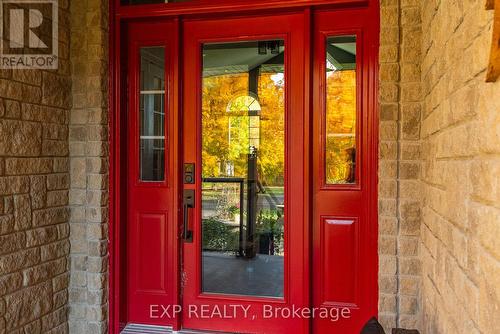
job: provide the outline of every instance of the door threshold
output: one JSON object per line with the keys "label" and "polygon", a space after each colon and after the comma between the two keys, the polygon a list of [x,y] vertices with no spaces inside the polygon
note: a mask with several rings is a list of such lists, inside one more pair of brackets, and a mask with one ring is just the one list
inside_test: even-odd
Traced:
{"label": "door threshold", "polygon": [[235,334],[237,333],[224,332],[204,331],[184,329],[179,331],[174,331],[171,326],[167,326],[149,325],[141,324],[129,323],[119,334]]}

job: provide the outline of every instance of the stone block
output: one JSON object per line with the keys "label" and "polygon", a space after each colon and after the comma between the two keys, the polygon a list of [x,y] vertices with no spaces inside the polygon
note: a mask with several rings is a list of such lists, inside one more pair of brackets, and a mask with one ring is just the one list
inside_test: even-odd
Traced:
{"label": "stone block", "polygon": [[379,279],[379,289],[380,293],[390,294],[389,293],[395,294],[397,291],[397,284],[396,277],[390,276],[380,276]]}
{"label": "stone block", "polygon": [[33,209],[39,209],[45,207],[46,203],[46,196],[47,192],[46,181],[46,176],[42,175],[34,175],[30,177],[30,181],[31,185],[30,188],[30,192],[31,204]]}
{"label": "stone block", "polygon": [[40,250],[41,252],[41,259],[42,261],[46,261],[53,260],[58,258],[67,256],[69,254],[70,248],[69,240],[65,239],[63,239],[63,240],[45,245],[41,246]]}
{"label": "stone block", "polygon": [[[12,273],[14,274],[6,275],[2,275],[0,278],[0,294],[3,296],[11,293],[21,288],[23,280],[22,279],[22,275],[19,273]],[[3,310],[0,314],[1,315],[5,314],[5,310]],[[4,302],[2,298],[0,303]],[[2,306],[5,307],[5,305]]]}
{"label": "stone block", "polygon": [[31,247],[49,243],[57,240],[57,226],[47,226],[27,231],[26,234],[26,243],[27,247]]}
{"label": "stone block", "polygon": [[381,83],[379,88],[380,92],[380,102],[385,103],[393,103],[398,101],[399,93],[399,88],[396,84],[386,83]]}
{"label": "stone block", "polygon": [[5,116],[6,118],[15,119],[19,119],[21,115],[21,107],[19,102],[17,101],[9,100],[5,100]]}
{"label": "stone block", "polygon": [[397,311],[396,301],[396,297],[392,294],[386,294],[380,293],[379,296],[379,312],[396,313]]}
{"label": "stone block", "polygon": [[399,42],[399,28],[397,27],[384,27],[380,29],[380,45],[387,45],[398,44]]}
{"label": "stone block", "polygon": [[62,308],[66,310],[66,307],[65,307],[68,303],[68,291],[66,290],[61,290],[63,291],[54,292],[53,301],[54,308]]}
{"label": "stone block", "polygon": [[44,333],[60,325],[66,321],[67,319],[67,313],[65,308],[60,308],[55,311],[46,315],[41,319],[42,329]]}
{"label": "stone block", "polygon": [[50,207],[54,207],[67,205],[69,197],[68,196],[68,190],[57,190],[53,191],[48,191],[47,194],[47,206]]}
{"label": "stone block", "polygon": [[33,226],[38,227],[36,226],[40,226],[53,225],[59,223],[67,223],[69,216],[69,210],[65,207],[54,207],[56,208],[51,208],[39,210],[33,210]]}
{"label": "stone block", "polygon": [[388,27],[397,27],[399,24],[399,10],[398,6],[382,6],[380,12],[380,19],[382,23],[383,21],[383,26]]}
{"label": "stone block", "polygon": [[415,275],[417,276],[421,274],[421,263],[419,258],[417,257],[412,257],[414,258],[407,257],[409,258],[401,258],[400,261],[400,270],[401,274],[406,275]]}
{"label": "stone block", "polygon": [[58,174],[53,174],[47,175],[47,189],[50,190],[65,190],[69,188],[70,181],[69,180],[69,174],[65,173],[60,173]]}
{"label": "stone block", "polygon": [[12,294],[5,296],[7,311],[4,317],[6,321],[8,330],[13,329],[37,319],[50,310],[52,306],[52,290],[50,282],[46,282],[35,286],[26,288]]}
{"label": "stone block", "polygon": [[0,255],[1,255],[14,252],[19,250],[23,248],[25,244],[26,240],[24,233],[14,233],[6,235],[0,236]]}
{"label": "stone block", "polygon": [[67,93],[67,87],[71,87],[71,82],[69,77],[57,75],[50,72],[43,72],[42,77],[42,84],[43,96],[42,100],[43,104],[55,107],[66,108],[71,108],[71,103],[70,94]]}
{"label": "stone block", "polygon": [[43,174],[52,172],[53,161],[49,158],[7,158],[5,161],[5,171],[7,175],[24,175]]}
{"label": "stone block", "polygon": [[39,123],[29,122],[23,122],[16,120],[2,119],[4,120],[0,120],[0,155],[7,156],[39,156],[41,152],[41,144],[42,128]]}
{"label": "stone block", "polygon": [[40,265],[27,269],[23,271],[23,285],[28,286],[45,281],[54,276],[62,273],[66,271],[66,259],[62,258],[64,259],[60,259],[44,263]]}
{"label": "stone block", "polygon": [[379,239],[379,254],[390,255],[396,255],[396,237],[390,236],[380,236]]}
{"label": "stone block", "polygon": [[[1,215],[0,218],[0,235],[2,235],[9,234],[14,232],[14,227],[15,221],[13,215],[9,214],[5,215]],[[3,202],[0,202],[0,206],[3,206]]]}
{"label": "stone block", "polygon": [[409,296],[417,296],[418,293],[420,289],[420,281],[419,277],[406,276],[402,276],[399,281],[401,294]]}
{"label": "stone block", "polygon": [[379,61],[380,63],[384,63],[397,62],[399,57],[399,48],[397,44],[394,44],[390,45],[380,45],[379,52]]}
{"label": "stone block", "polygon": [[19,231],[28,229],[31,225],[31,201],[30,196],[26,194],[27,195],[19,195],[13,196],[14,206],[15,229]]}

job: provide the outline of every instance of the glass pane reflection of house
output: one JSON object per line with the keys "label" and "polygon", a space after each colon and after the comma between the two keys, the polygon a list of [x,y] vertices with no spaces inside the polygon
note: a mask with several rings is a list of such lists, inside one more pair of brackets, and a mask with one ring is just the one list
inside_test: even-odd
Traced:
{"label": "glass pane reflection of house", "polygon": [[276,297],[283,297],[284,267],[284,233],[285,219],[284,215],[285,105],[284,54],[285,50],[284,41],[256,41],[229,43],[205,44],[203,48],[202,125],[202,220],[203,266],[202,289],[205,293],[214,293]]}

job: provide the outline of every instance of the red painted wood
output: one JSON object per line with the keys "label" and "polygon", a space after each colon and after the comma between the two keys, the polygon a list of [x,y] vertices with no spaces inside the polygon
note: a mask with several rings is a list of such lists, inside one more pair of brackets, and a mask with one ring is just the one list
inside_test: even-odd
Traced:
{"label": "red painted wood", "polygon": [[120,165],[116,158],[119,151],[119,146],[115,138],[120,138],[117,123],[117,116],[114,111],[119,105],[118,100],[120,97],[120,85],[116,84],[119,77],[116,58],[119,52],[115,51],[120,49],[117,36],[119,36],[119,29],[116,29],[115,20],[115,5],[112,1],[108,3],[109,15],[109,33],[108,37],[109,49],[109,88],[108,92],[109,104],[108,115],[109,113],[109,140],[110,144],[109,179],[109,225],[108,223],[109,243],[108,247],[109,255],[109,314],[108,318],[109,324],[109,333],[118,333],[120,312],[120,295],[119,291],[120,287],[119,270],[120,270],[119,261],[120,258],[119,245],[115,242],[120,239],[116,235],[120,228],[114,222],[119,220],[120,214],[116,211],[119,206],[114,199],[119,198],[120,191],[120,187],[116,184],[119,179]]}
{"label": "red painted wood", "polygon": [[[141,26],[142,34],[136,38],[145,42],[157,37],[172,46],[171,61],[171,109],[170,130],[170,165],[171,209],[166,209],[169,213],[171,222],[181,222],[177,216],[180,205],[180,146],[179,95],[178,30],[176,21],[165,24],[173,29],[150,29],[157,25],[133,23],[129,18],[156,18],[154,23],[168,16],[186,15],[184,18],[206,16],[222,18],[230,12],[243,16],[247,15],[279,13],[292,8],[298,9],[304,7],[305,19],[298,29],[303,29],[303,73],[293,75],[303,77],[303,119],[293,121],[295,128],[302,121],[302,132],[291,144],[301,149],[304,159],[302,165],[294,164],[304,175],[301,186],[297,185],[293,190],[301,195],[302,203],[296,204],[304,210],[300,216],[304,224],[297,228],[296,239],[300,236],[304,246],[294,252],[303,252],[303,256],[294,258],[297,276],[293,270],[296,289],[291,290],[292,284],[287,286],[287,293],[294,292],[285,302],[299,301],[301,305],[317,305],[320,291],[317,272],[321,236],[331,232],[319,234],[318,218],[320,213],[325,217],[351,217],[359,219],[359,236],[363,266],[359,282],[363,292],[360,315],[350,325],[340,326],[336,323],[314,322],[314,333],[355,333],[362,316],[377,315],[378,290],[376,273],[378,268],[377,245],[377,146],[378,130],[377,97],[379,10],[377,1],[351,0],[296,0],[284,1],[270,0],[246,1],[210,0],[176,4],[118,7],[119,0],[115,0],[110,6],[110,147],[111,151],[110,168],[110,222],[109,227],[110,249],[110,333],[119,333],[120,326],[135,319],[128,314],[129,304],[127,274],[128,254],[127,225],[128,209],[127,198],[128,190],[127,106],[130,102],[125,94],[127,88],[126,73],[131,71],[127,61],[128,46],[133,41],[127,33],[128,26]],[[314,131],[309,133],[309,94],[314,102],[314,115],[321,113],[322,96],[319,92],[323,71],[318,67],[324,59],[324,52],[318,52],[318,33],[328,31],[352,31],[357,28],[362,29],[364,38],[364,49],[363,91],[359,93],[363,101],[363,148],[367,150],[363,156],[362,178],[358,189],[328,189],[318,182],[319,173],[318,148],[318,118],[314,118]],[[179,282],[180,271],[178,234],[177,223],[170,224],[168,254],[171,259],[171,294],[166,304],[180,303]],[[330,200],[341,200],[339,196],[321,200],[318,193],[327,191],[345,192],[345,201],[334,204]],[[336,15],[318,12],[311,17],[309,6],[335,8],[339,11]],[[308,324],[295,324],[289,332],[309,333]],[[258,322],[257,327],[251,327],[253,332],[272,332],[266,323]],[[219,329],[232,330],[233,321],[225,324],[210,324]],[[308,250],[312,245],[314,262],[310,268]],[[309,196],[309,181],[314,182],[314,196]],[[313,60],[310,56],[312,47],[311,35],[313,35],[315,46]],[[354,190],[362,192],[363,205],[355,202],[360,198]],[[192,293],[193,300],[200,302],[204,297]],[[175,329],[180,328],[179,318],[171,322]],[[310,33],[310,26],[315,21],[319,22],[314,26],[314,35]],[[314,140],[314,149],[310,148],[308,138]],[[314,158],[310,163],[307,159],[311,150]],[[308,89],[311,76],[314,90]],[[187,100],[187,106],[200,101]],[[211,303],[228,301],[221,298]],[[314,204],[315,214],[308,208]],[[333,299],[332,292],[328,292],[328,299]],[[309,228],[314,234],[314,238],[310,237]],[[187,84],[184,88],[196,88]],[[313,298],[309,301],[308,290]],[[193,97],[185,92],[184,97]],[[350,231],[340,236],[349,236]],[[352,205],[345,204],[351,199]],[[279,20],[272,23],[279,25]]]}
{"label": "red painted wood", "polygon": [[[185,186],[196,190],[196,208],[192,220],[194,236],[193,243],[184,243],[183,259],[186,282],[183,292],[184,311],[183,316],[183,324],[185,328],[251,333],[307,333],[309,328],[309,320],[300,318],[286,319],[279,317],[275,319],[264,319],[262,309],[264,304],[285,307],[304,307],[309,305],[308,292],[309,277],[308,234],[308,213],[303,203],[309,200],[307,178],[305,166],[308,162],[304,153],[304,147],[308,144],[303,125],[308,123],[307,110],[305,106],[305,71],[304,58],[307,51],[304,47],[305,38],[304,31],[305,13],[213,20],[202,20],[186,21],[183,27],[184,55],[184,125],[183,129],[184,147],[184,161],[197,163],[196,185]],[[203,42],[254,40],[262,39],[285,39],[286,122],[285,173],[285,278],[284,299],[273,298],[237,297],[201,293],[201,214],[200,210],[201,196],[201,177],[200,173],[201,159],[201,46]],[[249,317],[236,319],[200,319],[189,316],[187,307],[203,304],[213,307],[234,304],[240,304],[251,307]]]}
{"label": "red painted wood", "polygon": [[[320,265],[320,273],[322,277],[320,289],[322,290],[322,294],[321,299],[323,303],[327,304],[333,301],[344,304],[355,304],[359,296],[357,296],[359,277],[356,269],[359,264],[359,233],[358,229],[359,225],[357,218],[335,217],[327,217],[323,216],[320,222],[321,234],[321,249],[320,253],[322,258]],[[342,268],[341,273],[337,270],[331,270],[334,268]]]}
{"label": "red painted wood", "polygon": [[327,6],[339,8],[357,7],[366,6],[371,0],[268,0],[193,0],[188,2],[161,4],[133,5],[119,6],[120,0],[115,0],[116,10],[117,15],[124,18],[133,18],[158,16],[193,15],[214,14],[232,12],[247,12],[254,11],[257,13],[263,13],[263,11],[275,10],[308,8],[313,6],[318,7]]}
{"label": "red painted wood", "polygon": [[[328,319],[316,318],[313,323],[313,332],[318,333],[358,333],[369,318],[377,315],[377,274],[378,270],[377,255],[376,181],[377,177],[377,112],[375,100],[378,33],[378,16],[375,12],[376,6],[350,10],[316,12],[314,30],[313,113],[313,184],[313,268],[320,269],[313,272],[313,307],[343,308],[348,307],[351,315],[333,322]],[[357,185],[326,185],[324,165],[325,133],[325,48],[327,36],[357,34],[357,120]]]}
{"label": "red painted wood", "polygon": [[[178,260],[177,216],[178,196],[178,154],[179,150],[178,133],[178,107],[176,102],[177,62],[177,26],[174,21],[160,22],[152,23],[134,23],[129,25],[128,70],[128,84],[129,88],[127,118],[127,149],[126,153],[127,171],[126,188],[127,192],[126,231],[125,239],[126,245],[126,261],[122,272],[126,281],[126,322],[162,325],[176,325],[175,319],[150,317],[150,305],[172,305],[178,302],[177,276]],[[165,134],[165,182],[141,182],[139,176],[139,84],[140,64],[139,49],[148,46],[165,46]]]}

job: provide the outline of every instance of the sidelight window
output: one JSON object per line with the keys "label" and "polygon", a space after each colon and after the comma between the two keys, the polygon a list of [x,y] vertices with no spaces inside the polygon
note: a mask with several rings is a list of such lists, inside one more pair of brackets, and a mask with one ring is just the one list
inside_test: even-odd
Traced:
{"label": "sidelight window", "polygon": [[356,150],[357,140],[357,121],[356,60],[356,36],[336,36],[327,38],[326,45],[326,91],[325,142],[325,178],[327,184],[356,184],[356,172],[357,154]]}
{"label": "sidelight window", "polygon": [[164,47],[145,47],[140,49],[140,87],[139,98],[140,104],[139,121],[140,171],[140,181],[163,181],[165,178],[165,70],[164,66],[165,60],[165,52]]}

